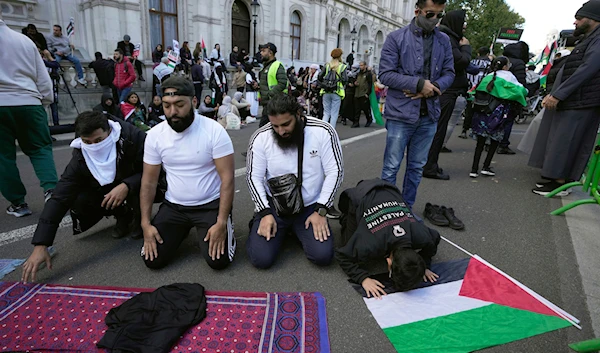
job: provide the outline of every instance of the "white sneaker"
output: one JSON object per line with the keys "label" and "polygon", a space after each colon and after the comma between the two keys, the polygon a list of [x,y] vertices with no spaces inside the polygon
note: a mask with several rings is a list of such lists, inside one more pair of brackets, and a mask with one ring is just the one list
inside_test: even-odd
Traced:
{"label": "white sneaker", "polygon": [[471,172],[469,175],[470,178],[476,178],[480,175],[476,172]]}
{"label": "white sneaker", "polygon": [[245,124],[250,124],[255,122],[258,120],[255,118],[251,117],[247,117],[245,122],[247,123]]}
{"label": "white sneaker", "polygon": [[497,174],[491,169],[493,168],[487,167],[489,168],[484,168],[481,170],[481,174],[485,176],[494,176]]}
{"label": "white sneaker", "polygon": [[87,86],[88,82],[83,78],[79,78],[81,79],[77,79],[77,82],[81,84],[82,85]]}

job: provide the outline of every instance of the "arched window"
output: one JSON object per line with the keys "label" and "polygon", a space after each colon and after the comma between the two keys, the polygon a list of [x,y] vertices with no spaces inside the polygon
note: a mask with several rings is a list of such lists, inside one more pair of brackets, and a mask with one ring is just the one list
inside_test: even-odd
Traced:
{"label": "arched window", "polygon": [[158,44],[163,44],[164,48],[168,46],[172,46],[172,39],[178,39],[177,10],[177,0],[150,0],[149,3],[151,44],[153,48]]}
{"label": "arched window", "polygon": [[294,11],[291,15],[290,22],[290,38],[292,50],[292,59],[300,59],[301,41],[301,20],[300,15],[298,11]]}

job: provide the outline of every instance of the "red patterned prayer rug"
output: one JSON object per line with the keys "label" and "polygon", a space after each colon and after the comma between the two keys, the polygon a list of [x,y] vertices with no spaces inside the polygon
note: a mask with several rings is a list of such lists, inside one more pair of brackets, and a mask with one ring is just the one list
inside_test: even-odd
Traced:
{"label": "red patterned prayer rug", "polygon": [[[172,352],[255,353],[287,352],[330,353],[325,300],[319,293],[303,293],[227,292],[207,291],[207,316],[200,324],[190,329],[173,348]],[[103,320],[110,309],[119,305],[139,292],[152,290],[145,289],[102,287],[76,287],[44,284],[0,282],[0,352],[25,351],[48,352],[107,352],[95,346],[107,328]]]}

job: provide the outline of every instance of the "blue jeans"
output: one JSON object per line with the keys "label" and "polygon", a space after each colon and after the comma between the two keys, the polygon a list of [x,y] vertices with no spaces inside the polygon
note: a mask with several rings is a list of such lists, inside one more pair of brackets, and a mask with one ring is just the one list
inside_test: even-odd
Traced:
{"label": "blue jeans", "polygon": [[56,62],[60,63],[62,59],[65,59],[73,63],[79,80],[83,78],[83,70],[80,62],[79,59],[71,54],[68,55],[64,56],[56,55],[55,58]]}
{"label": "blue jeans", "polygon": [[323,98],[323,121],[330,123],[333,128],[335,129],[338,117],[341,104],[341,98],[338,94],[334,93],[326,93],[322,96]]}
{"label": "blue jeans", "polygon": [[422,178],[423,170],[428,158],[428,153],[432,143],[437,127],[437,123],[429,116],[421,116],[415,124],[392,120],[386,120],[387,136],[383,167],[381,179],[396,185],[396,177],[401,165],[405,149],[407,152],[407,165],[402,188],[404,201],[412,208],[416,199],[416,195],[418,187]]}
{"label": "blue jeans", "polygon": [[315,239],[312,224],[306,230],[305,223],[308,217],[314,213],[314,205],[306,206],[302,213],[295,216],[282,218],[275,214],[275,208],[271,205],[272,214],[277,224],[277,230],[275,236],[268,241],[262,236],[257,234],[261,219],[256,215],[253,221],[248,239],[246,243],[247,249],[247,253],[251,263],[258,268],[265,269],[270,267],[274,264],[283,242],[284,238],[289,231],[292,231],[300,241],[307,257],[310,261],[319,266],[326,266],[330,264],[334,255],[334,249],[333,238],[330,236],[326,241],[322,242]]}
{"label": "blue jeans", "polygon": [[117,89],[117,93],[119,97],[119,103],[122,102],[124,102],[128,94],[131,92],[132,88],[133,87],[127,87],[121,90]]}

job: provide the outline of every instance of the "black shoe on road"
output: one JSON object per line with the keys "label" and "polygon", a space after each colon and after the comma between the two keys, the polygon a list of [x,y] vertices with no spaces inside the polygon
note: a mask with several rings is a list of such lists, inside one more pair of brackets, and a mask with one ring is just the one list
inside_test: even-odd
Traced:
{"label": "black shoe on road", "polygon": [[443,153],[452,153],[452,150],[449,149],[445,146],[443,146],[440,152]]}
{"label": "black shoe on road", "polygon": [[372,121],[370,121],[366,123],[364,127],[370,127],[372,123]]}
{"label": "black shoe on road", "polygon": [[[546,184],[542,187],[539,187],[532,190],[532,192],[538,195],[545,196],[550,193],[554,191],[556,189],[564,185],[555,181]],[[564,197],[569,195],[570,191],[569,190],[565,190],[556,194],[555,197]]]}
{"label": "black shoe on road", "polygon": [[118,239],[122,238],[128,235],[132,229],[132,225],[134,220],[133,214],[131,211],[126,214],[122,216],[116,217],[117,221],[112,235],[113,238]]}
{"label": "black shoe on road", "polygon": [[450,176],[447,174],[443,174],[445,173],[439,171],[436,173],[423,173],[423,177],[430,179],[445,180],[450,180]]}
{"label": "black shoe on road", "polygon": [[359,123],[353,123],[351,127],[352,128],[356,128],[360,127]]}
{"label": "black shoe on road", "polygon": [[466,139],[468,138],[467,136],[467,132],[465,131],[463,131],[458,137],[462,139]]}
{"label": "black shoe on road", "polygon": [[514,155],[517,153],[515,152],[508,147],[499,147],[497,151],[497,154]]}
{"label": "black shoe on road", "polygon": [[331,207],[330,207],[326,216],[331,219],[339,219],[342,215],[342,213],[333,206]]}
{"label": "black shoe on road", "polygon": [[424,213],[424,217],[433,225],[445,227],[450,225],[449,220],[442,214],[441,209],[438,205],[434,205],[427,203],[425,207]]}
{"label": "black shoe on road", "polygon": [[441,207],[441,212],[446,219],[448,220],[450,228],[456,230],[463,230],[465,227],[464,223],[459,219],[455,216],[454,211],[452,208],[447,208],[444,206]]}
{"label": "black shoe on road", "polygon": [[492,168],[490,167],[485,167],[481,170],[481,174],[485,176],[492,176],[492,177],[496,175],[496,174]]}

